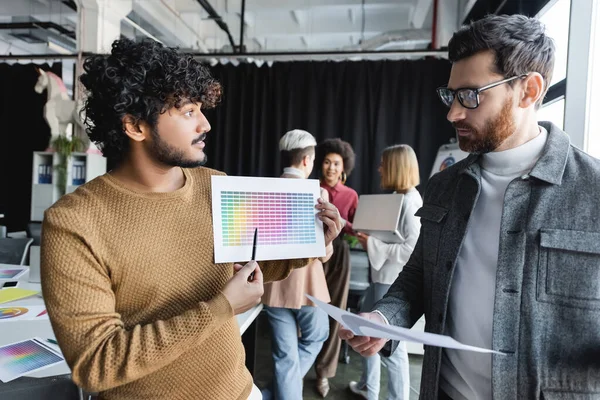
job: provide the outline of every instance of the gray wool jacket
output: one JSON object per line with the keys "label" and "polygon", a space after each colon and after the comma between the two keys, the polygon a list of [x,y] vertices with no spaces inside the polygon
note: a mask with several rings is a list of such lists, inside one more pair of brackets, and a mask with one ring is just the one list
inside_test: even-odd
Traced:
{"label": "gray wool jacket", "polygon": [[[600,161],[571,145],[567,135],[551,123],[541,122],[548,132],[548,138],[542,155],[529,174],[513,180],[506,189],[502,214],[495,292],[492,347],[508,355],[492,355],[492,390],[494,399],[600,399]],[[471,156],[433,176],[428,183],[424,196],[424,205],[414,214],[422,218],[420,236],[412,256],[385,297],[374,306],[392,325],[411,327],[424,313],[427,333],[445,334],[448,302],[453,273],[471,214],[480,193],[480,169],[477,155]],[[437,400],[442,353],[442,348],[425,346],[420,399]],[[381,353],[386,357],[397,346],[397,342],[388,342]]]}

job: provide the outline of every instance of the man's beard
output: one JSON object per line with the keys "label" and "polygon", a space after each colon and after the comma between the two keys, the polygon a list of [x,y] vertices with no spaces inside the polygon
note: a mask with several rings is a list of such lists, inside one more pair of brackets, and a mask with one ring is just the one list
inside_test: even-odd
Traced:
{"label": "man's beard", "polygon": [[[196,160],[186,159],[183,151],[179,150],[165,142],[160,136],[156,127],[152,127],[152,135],[153,139],[150,145],[149,150],[154,159],[163,164],[175,167],[190,168],[195,168],[204,165],[207,161],[207,157],[205,153],[204,156],[201,160]],[[192,145],[204,139],[206,135],[204,134],[193,142]]]}
{"label": "man's beard", "polygon": [[467,137],[458,135],[459,146],[462,150],[472,154],[483,154],[491,152],[495,150],[509,137],[515,132],[515,125],[512,113],[512,99],[508,98],[502,108],[498,116],[494,119],[487,122],[482,131],[477,131],[471,126],[463,122],[452,123],[454,128],[468,129],[471,131],[471,135]]}

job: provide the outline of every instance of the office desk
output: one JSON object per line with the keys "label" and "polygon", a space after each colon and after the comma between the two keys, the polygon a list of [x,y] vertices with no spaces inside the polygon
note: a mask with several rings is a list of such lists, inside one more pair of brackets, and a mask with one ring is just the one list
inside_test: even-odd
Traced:
{"label": "office desk", "polygon": [[[41,319],[39,320],[28,320],[6,321],[0,322],[0,346],[36,337],[44,339],[56,339],[51,326],[49,319]],[[247,355],[246,364],[253,374],[256,337],[256,325],[255,320],[264,306],[260,304],[245,312],[236,316]],[[25,377],[6,383],[0,382],[0,398],[3,398],[3,393],[7,393],[17,386],[23,386],[23,381],[31,382],[31,378],[69,378],[71,371],[64,361],[55,366],[29,374]],[[9,307],[19,305],[27,306],[44,305],[43,299],[39,294],[21,300],[0,304],[0,307]],[[41,284],[28,282],[28,273],[20,278],[18,288],[41,291]],[[0,268],[18,267],[13,265],[0,264]]]}

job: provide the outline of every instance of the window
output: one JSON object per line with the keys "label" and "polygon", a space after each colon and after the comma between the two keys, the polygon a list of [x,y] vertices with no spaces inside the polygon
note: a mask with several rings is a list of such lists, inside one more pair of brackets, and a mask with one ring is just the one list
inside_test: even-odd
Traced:
{"label": "window", "polygon": [[555,48],[555,61],[553,74],[548,92],[545,98],[544,103],[538,112],[538,121],[550,121],[562,129],[564,128],[566,82],[567,65],[569,34],[569,25],[571,4],[571,0],[556,0],[554,1],[549,1],[548,5],[537,16],[545,26],[546,34],[554,40]]}
{"label": "window", "polygon": [[554,40],[556,50],[555,57],[554,73],[550,85],[551,86],[566,78],[568,49],[570,12],[571,0],[559,0],[549,2],[550,7],[543,9],[538,17],[545,26],[546,34]]}
{"label": "window", "polygon": [[600,114],[596,110],[600,110],[600,41],[600,4],[596,4],[592,21],[593,27],[592,29],[593,33],[590,41],[591,63],[590,78],[588,84],[588,93],[590,93],[590,103],[589,126],[586,151],[591,155],[600,159]]}
{"label": "window", "polygon": [[538,111],[537,115],[538,117],[538,121],[547,121],[551,122],[561,129],[564,129],[564,115],[565,101],[564,97],[549,103],[544,104]]}

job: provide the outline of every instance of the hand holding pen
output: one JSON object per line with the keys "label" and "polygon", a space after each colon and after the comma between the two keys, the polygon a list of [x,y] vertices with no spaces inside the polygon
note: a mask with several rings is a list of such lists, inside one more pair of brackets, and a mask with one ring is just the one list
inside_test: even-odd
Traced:
{"label": "hand holding pen", "polygon": [[264,292],[262,272],[258,264],[254,261],[256,254],[256,241],[257,231],[255,231],[252,260],[243,266],[239,264],[234,265],[235,274],[226,284],[222,292],[229,302],[233,310],[235,315],[245,312],[259,303]]}

